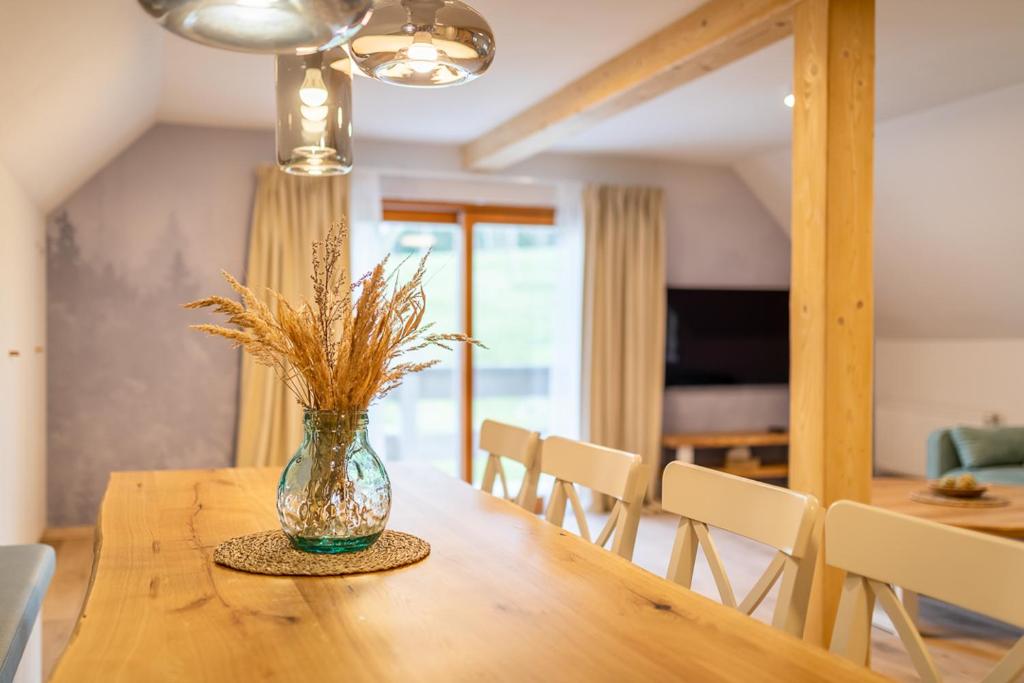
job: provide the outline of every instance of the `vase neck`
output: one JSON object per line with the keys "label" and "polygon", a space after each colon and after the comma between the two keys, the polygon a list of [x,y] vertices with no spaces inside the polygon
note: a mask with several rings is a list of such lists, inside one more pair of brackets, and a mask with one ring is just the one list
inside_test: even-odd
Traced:
{"label": "vase neck", "polygon": [[328,410],[318,410],[306,409],[304,415],[304,428],[307,433],[333,433],[359,435],[365,435],[368,419],[366,411],[358,411],[348,412]]}

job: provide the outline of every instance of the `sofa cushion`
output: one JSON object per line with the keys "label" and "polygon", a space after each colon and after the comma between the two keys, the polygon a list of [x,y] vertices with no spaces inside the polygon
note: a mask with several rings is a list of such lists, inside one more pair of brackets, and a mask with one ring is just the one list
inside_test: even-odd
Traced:
{"label": "sofa cushion", "polygon": [[944,476],[957,476],[963,474],[972,474],[978,482],[988,484],[1020,485],[1024,485],[1024,466],[1007,466],[989,467],[978,469],[958,468],[946,472]]}
{"label": "sofa cushion", "polygon": [[1024,463],[1024,427],[975,428],[962,426],[951,429],[951,437],[956,445],[962,464],[968,468],[990,467],[1004,465],[1019,465]]}

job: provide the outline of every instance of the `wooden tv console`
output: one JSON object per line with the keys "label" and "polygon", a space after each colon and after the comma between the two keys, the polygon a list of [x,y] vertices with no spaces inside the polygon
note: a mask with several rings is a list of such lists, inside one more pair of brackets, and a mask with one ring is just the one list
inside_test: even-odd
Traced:
{"label": "wooden tv console", "polygon": [[[694,450],[700,448],[728,449],[738,447],[789,446],[789,432],[769,431],[739,431],[737,432],[703,432],[664,434],[662,440],[663,447],[676,451],[676,460],[694,463]],[[754,479],[780,479],[788,476],[788,465],[784,463],[763,464],[756,468],[732,468],[725,466],[713,468],[736,475]]]}

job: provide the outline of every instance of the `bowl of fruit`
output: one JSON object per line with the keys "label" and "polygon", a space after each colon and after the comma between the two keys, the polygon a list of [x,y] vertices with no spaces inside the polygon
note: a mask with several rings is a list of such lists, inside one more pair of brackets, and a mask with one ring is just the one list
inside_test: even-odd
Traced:
{"label": "bowl of fruit", "polygon": [[976,498],[982,496],[988,489],[987,485],[979,484],[972,474],[962,474],[958,476],[946,476],[937,481],[930,482],[929,487],[932,492],[939,495],[958,498]]}

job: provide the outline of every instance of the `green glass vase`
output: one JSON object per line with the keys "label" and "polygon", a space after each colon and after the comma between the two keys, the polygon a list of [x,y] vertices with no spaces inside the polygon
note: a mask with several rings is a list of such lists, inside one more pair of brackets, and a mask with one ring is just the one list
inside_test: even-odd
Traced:
{"label": "green glass vase", "polygon": [[391,509],[391,486],[386,470],[367,440],[367,416],[365,412],[350,414],[333,411],[306,410],[304,417],[304,438],[297,451],[285,467],[278,486],[277,509],[282,529],[295,547],[306,552],[337,553],[362,550],[373,544],[384,531]]}

